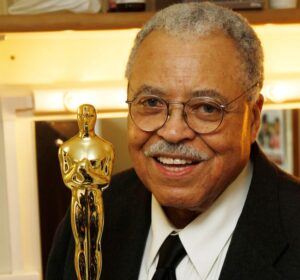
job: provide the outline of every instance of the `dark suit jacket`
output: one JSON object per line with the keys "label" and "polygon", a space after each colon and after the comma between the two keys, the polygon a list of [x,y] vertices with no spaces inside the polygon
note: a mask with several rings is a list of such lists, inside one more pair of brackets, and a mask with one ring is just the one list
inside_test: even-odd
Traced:
{"label": "dark suit jacket", "polygon": [[[253,144],[251,155],[254,166],[253,177],[246,202],[233,234],[232,240],[219,279],[224,280],[271,280],[288,279],[293,280],[300,279],[300,181],[286,174],[269,162],[259,149],[257,144]],[[102,239],[103,267],[101,279],[108,280],[133,280],[138,278],[139,271],[150,223],[151,195],[142,184],[133,170],[129,170],[113,177],[110,188],[104,192],[105,214],[104,233]],[[76,279],[74,268],[74,243],[70,223],[70,216],[69,212],[59,226],[48,263],[47,274],[47,280]]]}

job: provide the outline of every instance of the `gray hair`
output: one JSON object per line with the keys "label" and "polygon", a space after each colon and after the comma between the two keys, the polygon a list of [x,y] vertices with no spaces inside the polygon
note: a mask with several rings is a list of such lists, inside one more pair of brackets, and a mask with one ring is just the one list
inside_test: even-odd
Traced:
{"label": "gray hair", "polygon": [[144,26],[137,35],[127,63],[126,74],[128,80],[131,74],[133,64],[139,47],[145,38],[154,30],[162,30],[175,36],[196,35],[201,36],[211,34],[217,31],[225,32],[234,42],[241,57],[241,69],[237,69],[237,73],[243,75],[242,84],[247,89],[255,83],[259,85],[249,93],[251,100],[256,98],[263,84],[264,73],[263,66],[263,52],[261,43],[255,32],[246,19],[237,13],[223,7],[211,3],[205,2],[189,3],[174,4],[156,13]]}

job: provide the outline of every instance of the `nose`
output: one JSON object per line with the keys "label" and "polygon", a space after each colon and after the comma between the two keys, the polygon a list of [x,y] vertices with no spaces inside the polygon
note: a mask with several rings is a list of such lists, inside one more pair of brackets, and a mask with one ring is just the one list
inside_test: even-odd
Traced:
{"label": "nose", "polygon": [[183,112],[182,104],[176,104],[176,107],[173,103],[171,107],[170,105],[170,109],[168,118],[166,122],[161,128],[157,130],[157,134],[164,139],[170,143],[177,143],[181,142],[185,140],[189,140],[193,139],[196,135],[196,132],[189,127],[186,122],[184,117]]}

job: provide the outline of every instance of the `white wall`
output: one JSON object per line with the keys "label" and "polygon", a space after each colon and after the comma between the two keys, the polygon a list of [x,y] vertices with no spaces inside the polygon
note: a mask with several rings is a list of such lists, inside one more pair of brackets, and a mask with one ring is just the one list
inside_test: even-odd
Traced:
{"label": "white wall", "polygon": [[[80,31],[74,32],[70,31],[34,33],[10,33],[5,35],[5,40],[0,41],[0,84],[25,85],[72,85],[76,84],[83,85],[91,85],[106,81],[117,81],[124,80],[124,74],[127,58],[138,29],[130,29],[128,30],[102,31]],[[278,25],[268,24],[254,27],[262,41],[265,52],[266,80],[282,78],[293,79],[299,79],[300,73],[300,24]]]}
{"label": "white wall", "polygon": [[0,41],[0,84],[27,85],[37,84],[56,85],[65,84],[69,85],[78,84],[88,85],[104,81],[115,81],[124,80],[124,74],[126,61],[132,45],[133,39],[137,31],[135,28],[130,30],[74,32],[70,31],[35,33],[10,33],[5,35],[5,40]]}
{"label": "white wall", "polygon": [[8,96],[0,98],[0,123],[1,153],[2,158],[0,171],[1,185],[1,191],[6,209],[0,212],[0,217],[3,234],[3,239],[0,239],[1,254],[0,265],[0,280],[9,279],[13,280],[22,279],[35,280],[40,279],[41,271],[40,243],[39,230],[36,178],[34,160],[35,157],[33,136],[30,118],[18,117],[17,109],[31,109],[33,104],[30,96]]}

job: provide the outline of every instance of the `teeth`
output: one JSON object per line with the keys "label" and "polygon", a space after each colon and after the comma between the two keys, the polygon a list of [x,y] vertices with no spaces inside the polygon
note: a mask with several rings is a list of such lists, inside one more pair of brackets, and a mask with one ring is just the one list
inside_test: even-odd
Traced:
{"label": "teeth", "polygon": [[177,158],[170,158],[162,157],[158,157],[157,160],[164,164],[168,164],[170,165],[172,164],[177,165],[192,164],[192,161],[190,160],[181,159]]}

